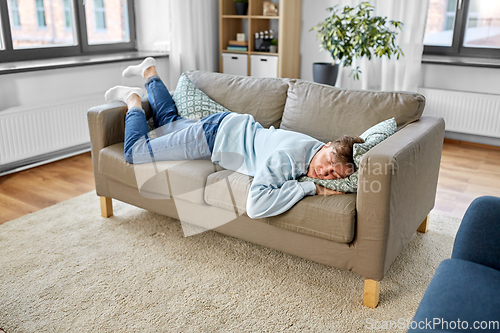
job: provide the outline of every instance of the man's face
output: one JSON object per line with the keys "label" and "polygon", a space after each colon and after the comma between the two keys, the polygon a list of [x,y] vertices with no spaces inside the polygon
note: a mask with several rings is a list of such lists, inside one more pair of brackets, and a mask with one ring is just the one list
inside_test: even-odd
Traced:
{"label": "man's face", "polygon": [[330,142],[324,146],[316,153],[312,159],[308,169],[307,176],[311,178],[322,179],[328,180],[345,178],[354,172],[354,169],[350,166],[342,164],[337,161]]}

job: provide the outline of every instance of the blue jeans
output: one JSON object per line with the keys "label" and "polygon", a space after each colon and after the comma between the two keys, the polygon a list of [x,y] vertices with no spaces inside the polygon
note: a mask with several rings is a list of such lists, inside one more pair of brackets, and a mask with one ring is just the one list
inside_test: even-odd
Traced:
{"label": "blue jeans", "polygon": [[152,109],[156,138],[151,138],[147,135],[149,131],[144,110],[138,107],[130,108],[125,119],[125,131],[124,154],[126,161],[133,164],[149,163],[157,161],[173,161],[203,159],[210,159],[212,152],[216,134],[222,120],[229,112],[216,113],[199,120],[193,120],[181,117],[169,92],[158,76],[153,76],[148,79],[145,85],[148,93],[148,99]]}

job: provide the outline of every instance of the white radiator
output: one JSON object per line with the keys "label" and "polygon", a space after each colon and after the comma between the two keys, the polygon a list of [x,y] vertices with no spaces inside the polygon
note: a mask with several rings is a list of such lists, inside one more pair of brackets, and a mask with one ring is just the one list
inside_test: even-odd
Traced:
{"label": "white radiator", "polygon": [[0,112],[0,165],[12,164],[38,156],[85,144],[90,142],[87,118],[88,108],[105,103],[102,93],[71,100],[64,100],[49,104],[41,105],[34,105],[30,107],[15,107]]}
{"label": "white radiator", "polygon": [[436,116],[444,118],[446,126],[446,131],[484,136],[491,137],[500,138],[500,95],[496,95],[445,90],[424,88],[419,88],[419,92],[426,97],[426,106],[423,115]]}

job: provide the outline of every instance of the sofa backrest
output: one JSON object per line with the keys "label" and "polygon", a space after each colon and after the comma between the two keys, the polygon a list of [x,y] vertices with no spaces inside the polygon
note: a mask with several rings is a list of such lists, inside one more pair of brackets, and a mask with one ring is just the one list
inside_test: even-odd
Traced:
{"label": "sofa backrest", "polygon": [[394,117],[399,128],[419,119],[422,114],[425,104],[425,97],[419,93],[399,92],[380,92],[348,90],[301,80],[290,80],[286,103],[280,128],[304,133],[324,142],[333,141],[344,134],[353,135],[359,135],[372,126],[384,120]]}
{"label": "sofa backrest", "polygon": [[285,105],[288,88],[288,79],[260,78],[245,77],[216,73],[200,71],[188,71],[186,74],[195,85],[212,99],[225,107],[231,111],[244,114],[250,114],[254,116],[255,120],[265,127],[273,126],[278,126],[281,119]]}

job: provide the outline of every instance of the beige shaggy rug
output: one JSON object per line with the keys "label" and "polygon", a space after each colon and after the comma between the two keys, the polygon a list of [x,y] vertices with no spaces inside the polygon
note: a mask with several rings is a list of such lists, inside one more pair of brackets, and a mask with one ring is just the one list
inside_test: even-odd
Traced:
{"label": "beige shaggy rug", "polygon": [[94,191],[31,214],[0,226],[0,326],[6,333],[21,332],[304,332],[363,332],[393,324],[389,332],[403,331],[404,322],[412,319],[420,301],[440,261],[450,256],[454,239],[460,220],[431,214],[430,231],[426,234],[415,234],[411,242],[393,264],[381,285],[380,304],[375,310],[362,306],[363,280],[359,275],[330,267],[210,231],[184,238],[180,222],[113,200],[115,217],[107,219],[101,217],[99,200]]}

